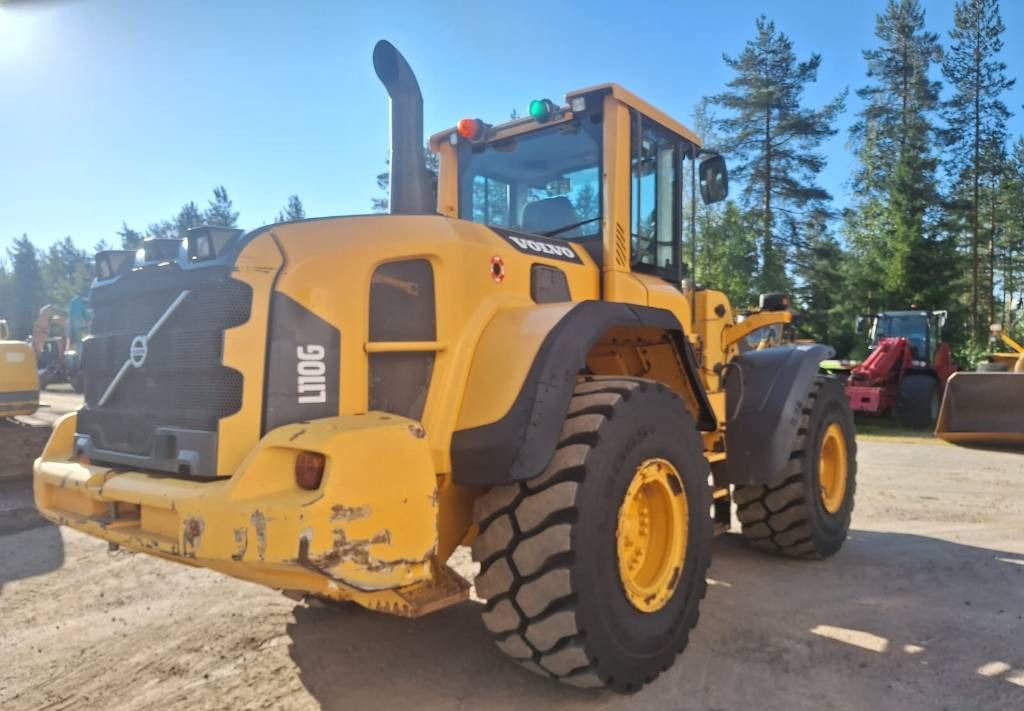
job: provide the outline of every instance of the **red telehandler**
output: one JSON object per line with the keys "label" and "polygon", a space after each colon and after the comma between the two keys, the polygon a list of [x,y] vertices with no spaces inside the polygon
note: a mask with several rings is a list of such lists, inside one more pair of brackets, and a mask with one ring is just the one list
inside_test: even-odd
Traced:
{"label": "red telehandler", "polygon": [[884,415],[894,411],[901,424],[908,427],[925,428],[934,425],[939,413],[940,404],[947,380],[958,369],[952,364],[949,345],[939,339],[947,316],[947,311],[908,310],[881,312],[870,318],[870,353],[864,361],[849,368],[830,366],[833,372],[847,370],[846,392],[852,411],[873,415]]}

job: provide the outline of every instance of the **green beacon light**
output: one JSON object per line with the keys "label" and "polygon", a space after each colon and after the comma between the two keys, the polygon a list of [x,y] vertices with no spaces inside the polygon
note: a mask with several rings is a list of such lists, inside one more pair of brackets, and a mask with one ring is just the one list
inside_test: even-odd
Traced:
{"label": "green beacon light", "polygon": [[535,99],[530,102],[528,111],[531,117],[541,123],[548,121],[552,116],[557,108],[551,100],[547,99]]}

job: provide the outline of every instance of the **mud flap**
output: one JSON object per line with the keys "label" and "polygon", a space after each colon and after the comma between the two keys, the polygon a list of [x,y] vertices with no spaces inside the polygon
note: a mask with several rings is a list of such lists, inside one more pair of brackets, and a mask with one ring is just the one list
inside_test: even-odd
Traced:
{"label": "mud flap", "polygon": [[966,446],[1024,448],[1024,373],[1001,372],[962,372],[953,374],[948,380],[935,431],[936,436],[948,442]]}
{"label": "mud flap", "polygon": [[806,398],[819,371],[819,363],[835,353],[830,347],[818,344],[780,347],[746,353],[732,361],[726,380],[727,421],[725,434],[728,457],[724,465],[713,468],[716,485],[735,484],[757,484],[773,482],[782,476],[793,448]]}

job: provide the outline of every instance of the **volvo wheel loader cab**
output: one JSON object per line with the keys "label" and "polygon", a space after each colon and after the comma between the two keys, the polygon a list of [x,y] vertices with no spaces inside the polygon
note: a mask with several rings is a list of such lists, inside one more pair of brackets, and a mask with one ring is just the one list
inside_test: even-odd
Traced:
{"label": "volvo wheel loader cab", "polygon": [[725,294],[695,286],[685,270],[697,200],[720,201],[728,191],[724,159],[704,153],[697,135],[618,85],[608,84],[568,93],[564,105],[538,98],[525,118],[494,126],[470,117],[429,139],[440,160],[435,202],[422,154],[421,97],[412,70],[391,44],[380,42],[374,52],[374,67],[392,100],[391,215],[310,219],[243,232],[210,227],[191,230],[186,241],[148,240],[139,254],[111,250],[97,256],[92,335],[82,344],[86,407],[61,421],[35,472],[36,500],[45,515],[116,544],[291,591],[346,600],[399,615],[416,616],[465,599],[469,583],[445,564],[457,544],[469,544],[482,568],[476,582],[485,622],[499,648],[531,670],[573,685],[634,692],[672,664],[697,620],[713,532],[727,529],[734,495],[745,535],[762,548],[795,556],[828,556],[846,536],[855,487],[855,448],[849,408],[833,382],[818,377],[818,365],[832,350],[815,344],[742,352],[739,344],[759,328],[789,321],[789,313],[766,307],[737,324]]}

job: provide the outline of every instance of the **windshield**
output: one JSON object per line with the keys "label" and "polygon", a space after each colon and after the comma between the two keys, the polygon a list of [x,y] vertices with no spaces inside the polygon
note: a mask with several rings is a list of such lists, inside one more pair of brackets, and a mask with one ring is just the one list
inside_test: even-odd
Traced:
{"label": "windshield", "polygon": [[928,323],[925,314],[903,314],[899,315],[889,314],[880,317],[876,320],[872,342],[872,346],[877,345],[881,338],[892,338],[903,337],[909,341],[915,358],[920,359],[925,358],[928,351]]}
{"label": "windshield", "polygon": [[476,222],[538,234],[548,234],[563,239],[578,239],[599,234],[601,217],[601,160],[600,125],[586,119],[571,121],[487,144],[459,143],[459,195],[460,217]]}

